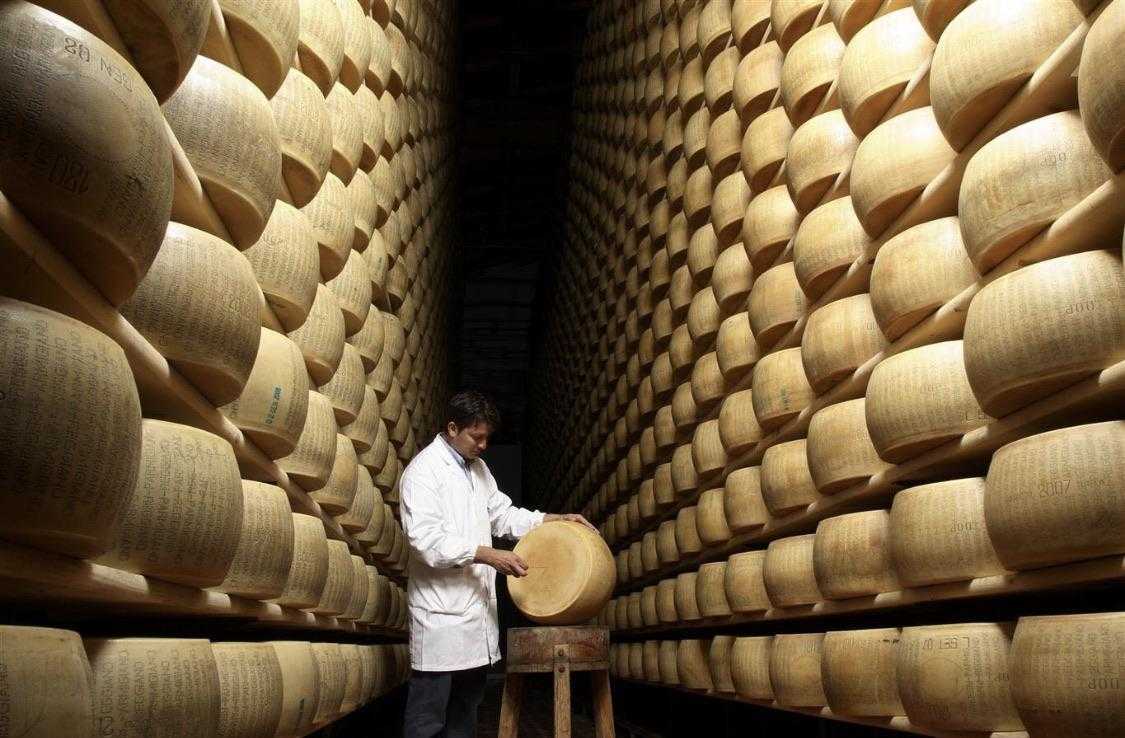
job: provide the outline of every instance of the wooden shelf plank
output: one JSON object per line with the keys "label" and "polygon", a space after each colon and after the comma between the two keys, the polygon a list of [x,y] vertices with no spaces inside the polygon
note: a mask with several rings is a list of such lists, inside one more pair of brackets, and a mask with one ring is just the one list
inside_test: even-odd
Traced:
{"label": "wooden shelf plank", "polygon": [[754,700],[743,698],[734,693],[692,690],[683,687],[650,682],[634,679],[624,679],[614,676],[614,680],[626,683],[646,686],[656,689],[667,689],[694,695],[742,703],[830,720],[887,729],[891,729],[938,738],[1027,738],[1028,734],[1024,731],[1000,732],[970,732],[934,730],[913,724],[907,717],[901,716],[878,718],[869,718],[836,714],[827,707],[817,708],[799,708],[780,705],[776,701]]}
{"label": "wooden shelf plank", "polygon": [[363,635],[405,638],[403,631],[346,621],[218,592],[176,584],[82,560],[0,541],[0,579],[4,602],[34,605],[80,607],[83,616],[98,611],[117,612],[125,610],[131,615],[168,615],[241,620],[258,627],[332,631]]}

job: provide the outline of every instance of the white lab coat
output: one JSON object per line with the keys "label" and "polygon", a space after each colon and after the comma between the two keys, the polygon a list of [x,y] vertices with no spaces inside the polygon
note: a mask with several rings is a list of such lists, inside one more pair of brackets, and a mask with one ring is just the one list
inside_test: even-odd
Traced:
{"label": "white lab coat", "polygon": [[500,489],[481,458],[470,463],[471,484],[462,458],[439,436],[412,460],[401,477],[401,523],[413,553],[408,568],[407,594],[410,617],[410,648],[412,668],[422,671],[452,671],[491,665],[500,659],[498,619],[495,583],[496,571],[490,566],[472,563],[478,546],[492,546],[492,536],[520,538],[543,521],[544,514],[519,508]]}

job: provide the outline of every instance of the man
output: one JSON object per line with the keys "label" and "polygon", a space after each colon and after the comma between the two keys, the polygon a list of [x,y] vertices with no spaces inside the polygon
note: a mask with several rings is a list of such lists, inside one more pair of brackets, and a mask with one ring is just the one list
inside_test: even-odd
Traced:
{"label": "man", "polygon": [[500,658],[495,572],[521,577],[527,574],[527,564],[514,552],[492,548],[492,536],[520,538],[545,520],[572,520],[593,527],[579,514],[545,514],[519,508],[502,492],[480,455],[487,447],[489,436],[499,426],[499,415],[493,403],[480,392],[469,391],[455,394],[448,404],[443,431],[409,463],[401,479],[401,519],[412,553],[408,570],[408,602],[410,617],[410,648],[412,669],[404,721],[404,738],[473,738],[488,668]]}

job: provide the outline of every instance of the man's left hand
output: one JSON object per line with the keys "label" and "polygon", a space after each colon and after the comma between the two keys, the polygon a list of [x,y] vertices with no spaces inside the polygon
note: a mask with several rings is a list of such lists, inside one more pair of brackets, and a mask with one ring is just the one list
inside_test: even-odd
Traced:
{"label": "man's left hand", "polygon": [[600,531],[581,514],[570,513],[566,514],[546,514],[544,518],[544,522],[559,521],[569,521],[579,523],[586,526],[591,530],[600,535]]}

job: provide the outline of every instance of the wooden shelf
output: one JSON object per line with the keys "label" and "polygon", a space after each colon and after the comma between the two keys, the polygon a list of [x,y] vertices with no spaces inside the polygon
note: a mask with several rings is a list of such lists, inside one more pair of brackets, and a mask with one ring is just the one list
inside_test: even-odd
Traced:
{"label": "wooden shelf", "polygon": [[67,606],[71,613],[79,608],[82,615],[125,612],[132,617],[159,615],[239,620],[258,628],[316,630],[404,639],[405,631],[346,621],[214,591],[179,585],[89,562],[0,541],[0,581],[5,602],[49,607]]}
{"label": "wooden shelf", "polygon": [[827,707],[798,708],[779,705],[776,701],[752,700],[740,697],[734,693],[692,690],[683,687],[650,682],[634,679],[624,679],[613,676],[613,680],[625,683],[647,686],[656,689],[666,689],[702,697],[715,698],[831,720],[886,729],[890,729],[939,738],[1027,738],[1028,733],[1024,731],[1000,732],[971,732],[934,730],[913,724],[906,716],[871,718],[835,714]]}
{"label": "wooden shelf", "polygon": [[821,496],[805,508],[781,517],[773,518],[756,530],[734,536],[727,542],[682,559],[674,565],[621,585],[619,592],[632,591],[682,571],[693,570],[703,563],[724,559],[733,553],[786,536],[811,532],[820,520],[847,512],[884,506],[901,486],[942,476],[942,471],[981,461],[998,448],[1011,442],[1053,427],[1114,417],[1125,404],[1125,361],[1121,361],[1061,391],[968,433],[964,436],[883,471],[863,483],[829,496]]}
{"label": "wooden shelf", "polygon": [[723,629],[751,623],[787,621],[874,612],[936,602],[952,602],[978,598],[1002,597],[1035,592],[1125,581],[1125,554],[1106,557],[1045,568],[906,589],[865,597],[820,602],[813,605],[771,609],[754,613],[738,613],[728,616],[629,629],[616,629],[611,632],[614,638],[632,639],[659,634],[705,629]]}

